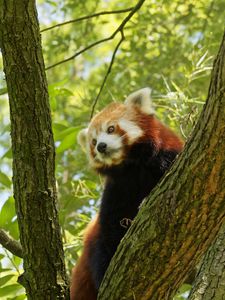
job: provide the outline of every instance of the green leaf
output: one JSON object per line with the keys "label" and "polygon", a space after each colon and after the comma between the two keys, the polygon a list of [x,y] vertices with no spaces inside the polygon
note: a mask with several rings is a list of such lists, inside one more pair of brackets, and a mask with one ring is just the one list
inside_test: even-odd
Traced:
{"label": "green leaf", "polygon": [[55,111],[57,108],[57,101],[56,97],[52,96],[50,98],[50,105],[52,110]]}
{"label": "green leaf", "polygon": [[22,300],[26,299],[26,294],[25,293],[22,295],[17,296],[15,297],[9,298],[6,300]]}
{"label": "green leaf", "polygon": [[186,299],[185,294],[187,292],[191,290],[191,285],[187,284],[183,284],[179,289],[177,292],[178,293],[174,296],[173,300],[184,300]]}
{"label": "green leaf", "polygon": [[11,159],[12,157],[12,148],[9,148],[2,157],[3,158],[7,158]]}
{"label": "green leaf", "polygon": [[66,137],[70,134],[72,133],[76,133],[76,135],[81,128],[80,126],[78,127],[69,127],[64,130],[62,130],[54,135],[55,141],[60,141]]}
{"label": "green leaf", "polygon": [[11,186],[11,180],[8,178],[9,177],[0,171],[0,183],[2,183],[2,185],[7,186],[5,187],[10,188]]}
{"label": "green leaf", "polygon": [[15,276],[16,275],[5,275],[7,276],[0,277],[0,285],[1,287],[7,283],[11,278]]}
{"label": "green leaf", "polygon": [[49,0],[45,1],[53,6],[57,7],[57,3],[56,2],[51,0]]}
{"label": "green leaf", "polygon": [[58,91],[60,95],[65,96],[73,96],[74,95],[73,92],[66,88],[59,88]]}
{"label": "green leaf", "polygon": [[57,153],[60,153],[70,148],[76,144],[76,137],[78,132],[78,128],[77,130],[75,130],[64,138],[59,146],[56,150]]}
{"label": "green leaf", "polygon": [[68,128],[68,126],[64,125],[66,124],[58,123],[54,122],[53,124],[53,128],[54,134],[55,134]]}
{"label": "green leaf", "polygon": [[208,54],[208,49],[200,58],[198,62],[196,63],[196,67],[198,67],[203,63],[205,59]]}
{"label": "green leaf", "polygon": [[18,284],[10,284],[12,285],[8,285],[4,287],[1,287],[0,292],[0,297],[6,297],[4,296],[14,295],[18,292],[21,291],[22,293],[23,289],[22,286]]}
{"label": "green leaf", "polygon": [[0,254],[0,255],[0,260],[6,257],[4,256],[6,255]]}
{"label": "green leaf", "polygon": [[0,95],[3,95],[7,93],[7,87],[3,88],[1,88],[0,91]]}
{"label": "green leaf", "polygon": [[181,294],[183,294],[191,289],[192,286],[189,284],[184,284],[179,288],[178,292]]}
{"label": "green leaf", "polygon": [[[12,269],[8,268],[2,268],[0,265],[0,273],[2,274],[6,272],[7,272],[8,275],[11,271],[12,273]],[[10,272],[9,273],[9,271],[10,271]]]}
{"label": "green leaf", "polygon": [[4,204],[1,210],[0,215],[0,227],[5,228],[6,228],[6,225],[10,224],[14,216],[16,215],[15,210],[15,206],[14,199],[13,197],[9,197]]}

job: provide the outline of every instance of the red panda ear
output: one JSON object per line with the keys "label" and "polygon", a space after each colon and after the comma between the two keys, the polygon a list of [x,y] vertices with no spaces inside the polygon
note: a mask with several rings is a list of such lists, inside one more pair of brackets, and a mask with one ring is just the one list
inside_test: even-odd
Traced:
{"label": "red panda ear", "polygon": [[83,129],[78,133],[77,140],[80,145],[85,152],[87,151],[87,136],[88,128],[84,128],[86,129]]}
{"label": "red panda ear", "polygon": [[151,96],[151,89],[147,87],[142,89],[141,89],[131,94],[126,98],[125,103],[127,105],[134,105],[138,107],[143,112],[147,114],[154,114],[154,109],[152,105]]}

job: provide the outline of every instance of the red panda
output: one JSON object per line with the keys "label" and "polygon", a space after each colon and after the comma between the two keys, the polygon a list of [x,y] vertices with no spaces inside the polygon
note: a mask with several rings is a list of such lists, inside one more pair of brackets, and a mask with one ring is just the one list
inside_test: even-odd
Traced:
{"label": "red panda", "polygon": [[113,103],[109,105],[94,117],[87,128],[79,132],[78,141],[86,150],[90,164],[97,172],[105,176],[105,184],[99,214],[96,218],[88,227],[84,240],[84,250],[72,273],[71,300],[97,300],[97,293],[106,270],[115,252],[120,241],[128,229],[124,224],[124,220],[131,220],[136,216],[141,201],[147,196],[170,166],[183,147],[183,143],[180,138],[158,120],[154,115],[154,111],[151,104],[150,89],[144,88],[128,96],[124,103]]}

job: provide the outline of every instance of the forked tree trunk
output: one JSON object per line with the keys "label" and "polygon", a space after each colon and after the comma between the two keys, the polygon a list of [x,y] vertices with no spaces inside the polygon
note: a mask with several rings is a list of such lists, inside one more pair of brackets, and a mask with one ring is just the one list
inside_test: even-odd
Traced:
{"label": "forked tree trunk", "polygon": [[24,260],[24,273],[21,280],[26,289],[28,299],[53,299],[69,299],[69,290],[65,271],[63,250],[56,206],[56,192],[54,172],[54,164],[55,154],[48,95],[47,85],[42,54],[39,28],[34,0],[0,0],[0,45],[2,52],[9,97],[13,159],[13,176],[14,194]]}
{"label": "forked tree trunk", "polygon": [[209,92],[207,101],[199,120],[184,150],[167,175],[154,190],[149,198],[144,202],[136,219],[123,240],[110,264],[100,290],[98,299],[115,300],[134,300],[164,300],[171,299],[174,293],[208,248],[218,232],[225,218],[225,134],[225,35],[224,37],[219,52],[214,64]]}

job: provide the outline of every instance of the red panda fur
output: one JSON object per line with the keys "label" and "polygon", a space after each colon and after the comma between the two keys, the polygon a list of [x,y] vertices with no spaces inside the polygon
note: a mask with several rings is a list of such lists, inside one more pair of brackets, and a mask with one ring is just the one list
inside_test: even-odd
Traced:
{"label": "red panda fur", "polygon": [[[86,147],[92,167],[101,174],[106,177],[99,215],[89,224],[84,237],[84,247],[83,252],[72,272],[71,296],[71,300],[96,300],[98,290],[106,270],[114,253],[120,241],[128,229],[121,225],[121,221],[124,219],[132,220],[136,215],[141,202],[151,191],[169,168],[176,157],[183,147],[183,143],[179,137],[170,129],[165,126],[153,115],[153,110],[147,105],[150,104],[150,94],[149,89],[143,89],[135,93],[130,95],[124,103],[115,103],[111,104],[93,118],[87,130],[83,130],[84,134],[80,138],[80,143],[84,148]],[[102,143],[102,138],[105,145],[109,148],[109,152],[104,153],[98,149],[98,144]],[[113,133],[108,132],[108,128],[113,126]]]}
{"label": "red panda fur", "polygon": [[97,292],[94,285],[90,268],[88,263],[88,259],[91,253],[91,244],[94,243],[98,236],[99,232],[99,217],[97,216],[94,220],[90,222],[85,231],[84,236],[84,249],[81,256],[78,261],[75,267],[73,268],[72,273],[70,293],[70,300],[97,300]]}
{"label": "red panda fur", "polygon": [[140,112],[136,120],[137,124],[139,124],[140,128],[142,128],[144,133],[146,133],[138,140],[139,144],[140,142],[144,142],[147,140],[151,140],[154,144],[157,149],[172,150],[177,150],[179,153],[183,148],[183,141],[176,135],[174,133],[171,129],[167,127],[163,124],[156,118],[153,115],[151,116],[146,115]]}

